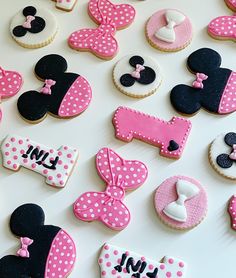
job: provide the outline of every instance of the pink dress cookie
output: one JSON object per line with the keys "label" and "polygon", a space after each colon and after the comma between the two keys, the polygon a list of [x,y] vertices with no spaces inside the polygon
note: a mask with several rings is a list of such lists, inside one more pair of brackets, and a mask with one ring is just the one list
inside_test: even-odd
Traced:
{"label": "pink dress cookie", "polygon": [[233,195],[230,200],[229,203],[228,208],[228,212],[230,216],[231,220],[231,226],[233,230],[236,230],[236,195]]}
{"label": "pink dress cookie", "polygon": [[143,184],[147,178],[148,172],[146,166],[142,162],[134,160],[125,160],[112,150],[108,148],[103,148],[98,153],[96,157],[96,164],[98,173],[105,182],[106,184],[106,190],[101,192],[86,192],[79,197],[74,204],[74,213],[77,218],[83,221],[90,222],[90,221],[99,220],[108,227],[115,230],[122,230],[130,223],[130,212],[123,202],[125,196],[125,192],[129,190],[134,190]]}
{"label": "pink dress cookie", "polygon": [[[208,32],[210,36],[216,39],[223,40],[229,40],[236,41],[236,15],[231,15],[233,16],[220,16],[214,19],[209,23],[208,28]],[[236,11],[236,0],[226,0],[226,4],[234,11]]]}
{"label": "pink dress cookie", "polygon": [[174,176],[164,181],[157,189],[155,195],[155,207],[158,215],[163,222],[172,228],[180,230],[187,230],[193,228],[199,224],[203,220],[206,215],[207,211],[207,196],[205,191],[201,184],[197,181],[191,178],[183,176]]}
{"label": "pink dress cookie", "polygon": [[153,15],[151,17],[148,21],[146,25],[146,35],[149,42],[152,46],[160,50],[169,52],[182,50],[184,48],[191,42],[192,38],[192,25],[188,17],[181,12],[177,10],[173,9],[165,9],[157,12]]}
{"label": "pink dress cookie", "polygon": [[177,159],[181,157],[183,151],[191,129],[191,122],[183,118],[178,117],[174,117],[168,122],[147,114],[125,107],[118,107],[115,113],[113,118],[113,122],[115,129],[115,134],[116,138],[126,142],[130,142],[134,138],[138,139],[158,147],[160,148],[160,154],[165,157]]}
{"label": "pink dress cookie", "polygon": [[166,256],[159,262],[152,260],[134,252],[126,249],[115,246],[106,243],[103,247],[100,255],[98,261],[101,271],[101,278],[112,278],[110,277],[119,278],[135,278],[133,277],[142,278],[169,278],[167,277],[176,278],[182,278],[186,277],[187,268],[187,264],[181,260],[172,257]]}
{"label": "pink dress cookie", "polygon": [[130,25],[133,21],[135,16],[135,9],[131,5],[125,4],[116,5],[111,3],[109,0],[89,0],[88,12],[90,16],[99,26],[98,28],[94,29],[90,28],[82,29],[71,34],[68,40],[69,46],[74,49],[80,51],[88,51],[100,58],[108,60],[113,58],[117,54],[118,50],[118,44],[114,36],[116,32],[116,30],[125,28]]}
{"label": "pink dress cookie", "polygon": [[[1,99],[4,99],[9,98],[17,94],[21,88],[23,81],[22,76],[17,72],[13,71],[5,70],[1,67],[0,68],[0,102],[1,104]],[[0,122],[2,117],[2,112],[0,108]]]}

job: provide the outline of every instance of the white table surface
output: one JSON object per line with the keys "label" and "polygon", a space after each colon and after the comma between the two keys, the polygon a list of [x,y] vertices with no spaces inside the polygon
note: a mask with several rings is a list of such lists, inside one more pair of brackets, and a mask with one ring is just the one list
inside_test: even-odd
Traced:
{"label": "white table surface", "polygon": [[[80,156],[73,173],[64,189],[58,190],[45,184],[45,179],[39,175],[23,168],[16,173],[0,168],[0,255],[15,254],[19,242],[10,232],[8,226],[9,216],[15,208],[24,203],[32,202],[42,206],[46,214],[46,223],[60,226],[67,230],[75,240],[78,252],[78,259],[70,278],[84,277],[89,278],[101,277],[97,261],[100,248],[105,242],[124,247],[144,255],[150,258],[160,260],[165,254],[181,258],[187,262],[189,266],[187,278],[225,277],[233,277],[235,272],[236,233],[231,230],[229,217],[226,211],[228,199],[236,192],[235,183],[223,178],[212,169],[208,161],[208,144],[220,133],[235,130],[236,113],[226,116],[214,116],[202,110],[192,118],[193,128],[182,158],[178,161],[166,159],[159,155],[159,149],[136,140],[130,143],[125,143],[115,139],[113,126],[111,122],[113,112],[120,105],[125,105],[168,120],[176,113],[169,102],[169,92],[175,84],[192,82],[194,76],[189,73],[185,66],[186,57],[195,50],[202,47],[210,47],[222,53],[224,67],[235,69],[235,43],[215,41],[207,35],[206,26],[215,16],[232,14],[222,0],[195,1],[191,0],[148,0],[144,1],[132,0],[123,1],[134,5],[137,11],[135,22],[127,29],[117,32],[116,37],[119,41],[120,51],[113,60],[106,62],[90,54],[77,52],[68,47],[67,38],[74,31],[84,27],[96,26],[87,14],[87,0],[79,0],[73,12],[69,13],[56,10],[51,0],[1,0],[0,21],[0,65],[6,69],[13,69],[23,73],[24,84],[20,93],[41,87],[42,83],[35,78],[32,67],[44,54],[59,53],[67,59],[70,71],[86,76],[93,88],[93,98],[90,106],[83,114],[71,120],[56,119],[50,116],[38,125],[31,125],[22,120],[18,114],[16,106],[17,96],[2,103],[3,117],[0,127],[0,140],[12,133],[27,136],[36,141],[56,148],[64,144],[79,148]],[[88,190],[104,190],[104,182],[98,177],[95,167],[95,156],[98,150],[105,146],[112,148],[125,158],[142,160],[148,166],[149,176],[144,185],[126,196],[125,202],[130,209],[132,216],[132,221],[126,229],[120,232],[110,230],[100,223],[86,223],[78,220],[73,216],[72,205],[79,195]],[[180,232],[167,228],[158,218],[153,207],[153,196],[156,188],[164,179],[177,174],[181,174],[196,178],[203,184],[208,194],[209,202],[208,215],[200,225],[191,231]],[[157,93],[147,98],[140,100],[125,96],[114,87],[111,76],[114,63],[123,56],[132,53],[151,55],[159,62],[163,70],[164,80]],[[194,28],[194,36],[191,45],[182,51],[169,54],[160,52],[151,47],[145,39],[144,26],[147,19],[156,11],[163,8],[178,8],[191,18]],[[60,30],[52,44],[40,49],[28,50],[16,45],[9,33],[9,23],[12,16],[26,5],[38,3],[53,11],[60,23]]]}

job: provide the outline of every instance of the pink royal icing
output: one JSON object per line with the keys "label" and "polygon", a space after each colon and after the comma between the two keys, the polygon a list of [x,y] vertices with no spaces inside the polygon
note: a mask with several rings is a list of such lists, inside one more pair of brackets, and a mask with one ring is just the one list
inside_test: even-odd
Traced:
{"label": "pink royal icing", "polygon": [[14,171],[18,171],[21,166],[31,170],[40,174],[46,178],[46,183],[55,187],[60,188],[64,187],[72,171],[77,160],[78,155],[78,151],[74,149],[67,146],[63,146],[58,150],[53,149],[33,141],[27,138],[22,137],[18,136],[10,135],[5,138],[2,144],[1,148],[3,160],[3,166]]}
{"label": "pink royal icing", "polygon": [[233,10],[234,11],[236,11],[236,0],[225,0],[225,1],[229,8]]}
{"label": "pink royal icing", "polygon": [[231,218],[231,226],[233,230],[236,230],[236,195],[233,195],[230,200],[229,203],[228,208],[228,212]]}
{"label": "pink royal icing", "polygon": [[[207,197],[206,193],[201,184],[197,181],[191,178],[183,176],[174,176],[167,179],[157,188],[154,199],[156,211],[161,220],[166,224],[171,227],[177,229],[181,229],[181,230],[193,228],[201,222],[205,216],[207,211]],[[186,209],[187,217],[186,221],[178,221],[171,218],[165,213],[166,209],[168,205],[178,200],[180,193],[179,195],[177,191],[176,184],[180,180],[187,181],[194,185],[199,189],[198,193],[191,198],[186,201],[184,205],[185,209]]]}
{"label": "pink royal icing", "polygon": [[106,182],[106,190],[102,192],[86,192],[79,197],[74,204],[74,214],[79,219],[86,222],[91,221],[98,220],[100,221],[110,228],[116,230],[122,230],[130,223],[130,212],[123,202],[126,191],[135,189],[143,184],[147,178],[148,172],[147,167],[142,162],[135,160],[125,160],[112,150],[108,148],[103,148],[96,154],[96,164],[98,173],[102,179]]}
{"label": "pink royal icing", "polygon": [[17,255],[24,258],[29,258],[30,256],[30,254],[28,250],[28,247],[33,244],[34,240],[31,239],[27,237],[22,237],[20,238],[21,244],[21,248],[17,251]]}
{"label": "pink royal icing", "polygon": [[71,34],[68,40],[68,44],[74,49],[83,51],[84,50],[90,51],[97,56],[103,58],[109,59],[113,58],[116,54],[118,50],[118,44],[114,36],[117,29],[124,28],[131,24],[135,16],[135,12],[134,8],[130,5],[124,4],[116,5],[112,4],[109,0],[90,0],[88,10],[89,14],[96,23],[100,24],[99,28],[94,29],[90,28],[80,30],[75,32]]}
{"label": "pink royal icing", "polygon": [[61,229],[56,236],[53,241],[51,246],[47,260],[44,277],[47,278],[66,278],[71,272],[74,266],[76,258],[76,248],[72,238],[65,231]]}
{"label": "pink royal icing", "polygon": [[174,117],[168,122],[147,114],[125,107],[119,107],[116,111],[113,118],[113,122],[115,129],[115,134],[116,138],[126,142],[130,142],[134,138],[138,139],[158,147],[160,148],[160,155],[171,158],[180,158],[184,149],[185,145],[191,129],[191,122],[186,119],[178,117]]}

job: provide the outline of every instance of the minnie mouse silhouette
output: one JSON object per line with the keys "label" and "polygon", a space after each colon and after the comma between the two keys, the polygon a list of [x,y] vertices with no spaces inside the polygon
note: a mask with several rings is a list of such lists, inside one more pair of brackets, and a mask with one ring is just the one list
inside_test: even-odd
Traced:
{"label": "minnie mouse silhouette", "polygon": [[188,69],[194,74],[196,74],[196,80],[192,83],[192,87],[183,84],[175,86],[172,90],[170,96],[171,103],[176,110],[181,113],[191,115],[199,111],[201,107],[211,112],[219,114],[226,114],[234,112],[236,109],[236,100],[234,97],[236,90],[235,81],[236,83],[236,73],[229,69],[220,67],[221,63],[221,57],[218,52],[208,48],[203,48],[194,52],[188,57],[187,64]]}
{"label": "minnie mouse silhouette", "polygon": [[19,98],[17,104],[20,115],[26,120],[32,123],[37,123],[43,120],[46,116],[49,113],[58,118],[69,118],[74,117],[86,110],[91,100],[92,94],[91,88],[87,80],[83,77],[75,73],[67,73],[67,62],[62,56],[54,54],[44,56],[44,57],[39,60],[35,67],[35,74],[40,80],[44,80],[44,85],[39,92],[34,90],[23,93]]}
{"label": "minnie mouse silhouette", "polygon": [[16,209],[12,214],[10,220],[10,229],[14,235],[20,238],[20,247],[16,254],[17,255],[9,255],[0,259],[0,277],[3,278],[52,278],[63,278],[68,277],[72,270],[76,259],[76,250],[75,245],[71,237],[62,229],[58,227],[50,225],[44,225],[45,215],[41,207],[35,204],[24,204]]}

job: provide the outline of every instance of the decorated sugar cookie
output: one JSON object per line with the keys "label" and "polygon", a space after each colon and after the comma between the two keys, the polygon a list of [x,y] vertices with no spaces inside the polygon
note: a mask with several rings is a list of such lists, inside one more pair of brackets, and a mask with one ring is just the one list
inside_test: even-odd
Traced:
{"label": "decorated sugar cookie", "polygon": [[211,144],[209,150],[209,159],[211,164],[216,171],[221,175],[227,178],[232,179],[236,179],[236,133],[234,132],[229,132],[225,134],[220,134]]}
{"label": "decorated sugar cookie", "polygon": [[99,26],[99,27],[95,29],[89,28],[79,30],[72,33],[69,38],[68,41],[69,46],[74,49],[80,51],[87,51],[92,53],[98,57],[102,59],[108,60],[113,58],[117,54],[118,50],[118,43],[114,36],[115,36],[117,30],[125,28],[129,26],[133,21],[136,13],[134,8],[130,5],[126,4],[122,4],[116,5],[112,3],[108,0],[90,0],[88,6],[88,12],[90,16]]}
{"label": "decorated sugar cookie", "polygon": [[66,11],[72,11],[76,4],[77,0],[54,0],[52,1],[56,2],[56,8]]}
{"label": "decorated sugar cookie", "polygon": [[108,148],[103,148],[96,154],[96,165],[98,173],[102,179],[106,184],[106,189],[101,192],[86,192],[79,197],[74,204],[74,213],[77,218],[83,221],[90,222],[96,220],[101,222],[108,227],[114,230],[123,230],[129,224],[131,216],[129,210],[126,206],[123,201],[125,197],[126,191],[135,189],[141,186],[147,178],[148,172],[147,168],[144,163],[136,160],[125,160],[112,150]]}
{"label": "decorated sugar cookie", "polygon": [[154,93],[160,85],[162,78],[161,71],[159,66],[157,62],[148,56],[129,55],[124,57],[119,61],[116,64],[113,71],[113,79],[114,83],[119,90],[123,93],[129,96],[134,97],[140,98],[148,96]]}
{"label": "decorated sugar cookie", "polygon": [[228,206],[228,212],[230,216],[231,222],[231,226],[233,230],[236,230],[236,195],[233,195],[230,200]]}
{"label": "decorated sugar cookie", "polygon": [[1,146],[1,150],[3,159],[3,166],[9,169],[14,171],[18,171],[22,167],[29,169],[40,174],[46,178],[46,183],[55,187],[59,188],[63,188],[66,184],[71,173],[77,160],[78,156],[78,151],[74,149],[67,146],[63,146],[57,150],[43,145],[26,138],[14,135],[10,135],[6,137]]}
{"label": "decorated sugar cookie", "polygon": [[146,36],[150,44],[154,47],[160,50],[165,51],[177,51],[181,50],[190,44],[193,35],[192,26],[190,19],[180,11],[173,9],[165,9],[157,12],[151,16],[146,25]]}
{"label": "decorated sugar cookie", "polygon": [[112,277],[127,278],[135,277],[139,278],[143,277],[156,278],[169,278],[167,277],[175,278],[186,277],[187,268],[187,264],[181,260],[173,257],[165,256],[160,262],[149,259],[142,255],[129,250],[108,244],[105,244],[102,249],[99,257],[98,262],[100,266],[101,272],[101,278],[108,278]]}
{"label": "decorated sugar cookie", "polygon": [[[210,36],[216,39],[223,40],[227,40],[236,41],[236,15],[234,14],[235,15],[220,16],[214,19],[209,23],[208,28],[208,32]],[[234,0],[225,0],[225,1],[229,8],[235,12],[236,10],[236,1]]]}
{"label": "decorated sugar cookie", "polygon": [[52,42],[55,37],[58,30],[58,26],[57,21],[54,15],[47,9],[41,8],[42,7],[27,6],[22,10],[17,13],[13,18],[10,25],[10,31],[13,38],[17,43],[23,47],[30,48],[38,48],[43,47],[47,45]]}
{"label": "decorated sugar cookie", "polygon": [[192,115],[198,112],[201,107],[210,112],[222,115],[231,113],[236,110],[236,98],[233,97],[236,93],[236,88],[235,84],[236,80],[236,72],[226,68],[221,68],[221,57],[219,53],[209,48],[202,48],[192,53],[187,60],[187,66],[192,73],[195,74],[195,78],[190,86],[181,84],[174,87],[171,92],[170,99],[173,106],[178,112],[188,115]]}
{"label": "decorated sugar cookie", "polygon": [[115,128],[115,134],[116,138],[123,141],[128,142],[132,141],[133,138],[138,139],[152,145],[156,146],[160,148],[160,155],[170,158],[177,159],[181,157],[191,129],[191,122],[186,119],[178,117],[174,117],[168,122],[153,116],[125,107],[119,107],[115,112],[113,119],[113,124]]}
{"label": "decorated sugar cookie", "polygon": [[35,67],[35,74],[39,79],[44,81],[44,85],[38,91],[32,90],[24,93],[19,97],[17,105],[20,115],[27,121],[33,123],[37,123],[41,121],[49,114],[59,118],[71,118],[77,116],[86,110],[88,107],[92,97],[92,90],[87,80],[83,77],[76,73],[66,72],[67,68],[67,61],[62,56],[53,54],[42,57],[37,63]]}
{"label": "decorated sugar cookie", "polygon": [[24,204],[16,209],[12,214],[10,220],[10,230],[15,236],[19,238],[19,245],[15,255],[8,255],[0,259],[0,277],[3,278],[29,277],[52,278],[65,278],[69,276],[74,266],[76,259],[76,248],[73,240],[67,232],[59,227],[50,225],[45,225],[45,214],[41,207],[35,204]]}
{"label": "decorated sugar cookie", "polygon": [[[22,77],[19,73],[15,71],[5,70],[0,66],[0,104],[2,99],[6,99],[11,97],[17,94],[21,88],[23,81]],[[2,112],[0,108],[0,122],[2,118]]]}
{"label": "decorated sugar cookie", "polygon": [[207,196],[205,191],[201,184],[197,181],[191,178],[183,176],[174,176],[164,181],[157,189],[155,195],[155,206],[157,214],[164,223],[172,228],[182,230],[186,230],[191,229],[198,225],[203,220],[206,215],[207,211]]}

